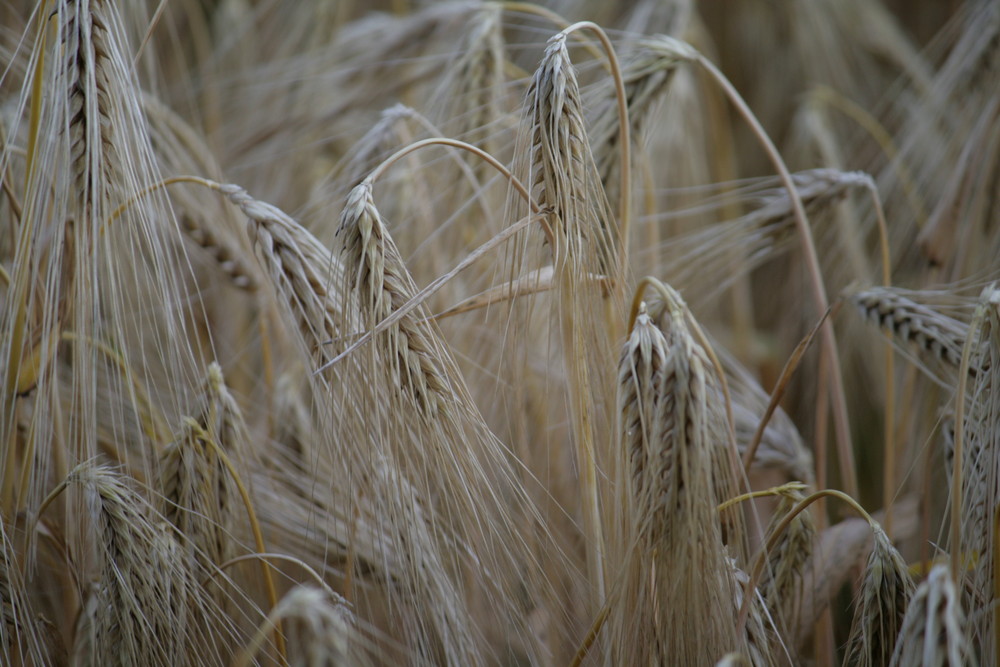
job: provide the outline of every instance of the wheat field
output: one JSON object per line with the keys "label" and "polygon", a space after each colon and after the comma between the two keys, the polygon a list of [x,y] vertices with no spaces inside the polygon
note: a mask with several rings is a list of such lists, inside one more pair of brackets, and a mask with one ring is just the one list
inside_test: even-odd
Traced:
{"label": "wheat field", "polygon": [[0,4],[0,665],[545,665],[1000,665],[1000,269],[1000,7],[995,0],[701,0],[481,2],[210,0],[8,0]]}

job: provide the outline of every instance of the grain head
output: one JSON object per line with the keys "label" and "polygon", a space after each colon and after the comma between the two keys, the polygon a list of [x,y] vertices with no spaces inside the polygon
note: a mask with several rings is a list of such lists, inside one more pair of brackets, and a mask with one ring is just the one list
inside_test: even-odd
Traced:
{"label": "grain head", "polygon": [[946,565],[936,565],[925,580],[915,590],[903,617],[900,632],[889,664],[893,667],[902,667],[908,665],[973,665],[977,662],[964,626],[965,618],[960,597]]}
{"label": "grain head", "polygon": [[904,616],[914,591],[914,585],[909,573],[908,566],[880,526],[872,524],[874,536],[873,548],[862,576],[845,665],[884,666],[889,665],[904,623]]}

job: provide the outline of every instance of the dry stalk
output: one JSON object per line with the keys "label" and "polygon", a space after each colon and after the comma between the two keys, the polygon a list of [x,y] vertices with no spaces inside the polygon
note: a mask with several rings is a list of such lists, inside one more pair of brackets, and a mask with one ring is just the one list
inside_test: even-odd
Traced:
{"label": "dry stalk", "polygon": [[[713,63],[688,45],[680,44],[677,49],[680,56],[696,61],[718,83],[749,125],[770,159],[790,197],[794,217],[809,275],[812,295],[818,312],[823,313],[830,307],[813,237],[804,206],[788,169],[774,144],[739,93]],[[837,437],[837,450],[843,485],[849,495],[857,496],[858,490],[853,448],[851,439],[843,380],[835,334],[831,323],[827,320],[822,327],[822,343],[831,382],[831,400]],[[821,486],[826,484],[826,479],[817,479]],[[817,452],[819,459],[826,452]]]}

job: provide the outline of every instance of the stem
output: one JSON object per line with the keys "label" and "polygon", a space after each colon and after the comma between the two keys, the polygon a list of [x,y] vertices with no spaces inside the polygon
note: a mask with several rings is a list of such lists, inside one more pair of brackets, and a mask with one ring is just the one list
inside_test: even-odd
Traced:
{"label": "stem", "polygon": [[[13,288],[8,295],[8,302],[16,305],[6,363],[6,380],[4,388],[4,411],[0,423],[0,435],[7,449],[3,463],[4,469],[0,483],[0,506],[9,517],[15,515],[18,508],[14,506],[15,459],[17,454],[15,417],[16,391],[23,349],[27,316],[27,302],[29,289],[31,237],[33,229],[29,222],[34,216],[33,198],[24,200],[28,210],[21,222],[14,259],[17,267],[20,260],[21,265],[16,272]],[[42,105],[46,44],[48,33],[46,29],[47,18],[52,18],[47,9],[48,0],[44,0],[38,13],[40,36],[31,77],[31,98],[25,172],[27,180],[24,190],[29,193],[36,180],[33,168],[37,151]]]}
{"label": "stem", "polygon": [[917,228],[922,230],[926,227],[928,219],[925,205],[917,192],[917,187],[909,169],[897,150],[890,134],[874,117],[858,104],[828,86],[820,85],[811,94],[812,100],[825,103],[837,109],[854,121],[872,137],[883,151],[895,171],[908,203],[915,216]]}
{"label": "stem", "polygon": [[827,309],[827,310],[809,333],[798,344],[789,358],[786,362],[771,394],[768,405],[749,444],[745,450],[743,464],[748,474],[756,452],[762,439],[766,427],[782,399],[788,384],[806,351],[814,339],[818,331],[832,311],[833,307]]}
{"label": "stem", "polygon": [[[896,491],[895,471],[896,465],[895,410],[895,392],[894,349],[891,332],[885,332],[886,342],[885,346],[886,352],[885,362],[886,388],[884,427],[883,509],[885,513],[883,523],[885,532],[891,537],[893,499]],[[866,184],[872,197],[879,234],[882,266],[882,282],[887,287],[891,285],[891,267],[888,229],[875,182],[869,177]]]}
{"label": "stem", "polygon": [[398,150],[384,160],[369,173],[365,180],[374,183],[396,162],[407,155],[415,151],[431,145],[442,145],[465,150],[479,157],[496,169],[509,180],[512,185],[530,206],[533,212],[537,213],[540,209],[537,203],[533,201],[524,185],[502,163],[489,153],[471,144],[455,139],[440,137],[433,137],[414,142]]}
{"label": "stem", "polygon": [[260,553],[250,553],[235,557],[217,566],[201,583],[203,588],[227,568],[238,563],[250,560],[258,560],[265,563],[273,569],[277,569],[270,561],[275,560],[289,562],[298,565],[328,593],[335,594],[332,589],[312,567],[300,559],[286,554],[274,553]]}
{"label": "stem", "polygon": [[767,489],[745,493],[724,502],[717,507],[717,511],[722,511],[740,503],[757,498],[784,495],[792,491],[802,491],[806,489],[807,485],[799,481],[793,481],[782,485],[773,487]]}
{"label": "stem", "polygon": [[570,663],[570,667],[579,667],[582,663],[604,625],[609,615],[610,609],[609,605],[605,604],[602,608]]}
{"label": "stem", "polygon": [[563,341],[562,349],[567,376],[573,439],[576,446],[576,457],[580,477],[581,499],[589,576],[596,587],[596,605],[603,605],[605,600],[604,543],[600,507],[600,497],[597,480],[594,428],[590,400],[593,394],[585,343],[583,339],[583,324],[575,318],[573,304],[577,303],[577,291],[580,287],[572,277],[560,276],[559,294],[566,299],[557,304]]}
{"label": "stem", "polygon": [[[750,127],[774,166],[790,196],[797,228],[801,238],[803,251],[805,255],[812,293],[818,312],[823,313],[829,306],[815,245],[802,201],[792,180],[791,175],[780,154],[758,120],[735,88],[716,66],[701,54],[696,54],[695,59],[718,83]],[[845,490],[852,496],[858,496],[858,489],[843,380],[833,327],[827,319],[822,326],[824,352],[828,359],[831,373],[833,406],[841,473]]]}
{"label": "stem", "polygon": [[[572,24],[559,14],[547,8],[531,2],[506,1],[499,3],[504,11],[517,12],[538,16],[548,20],[561,30],[565,32],[567,28]],[[600,60],[602,55],[599,49],[591,42],[580,36],[575,36],[579,41],[581,46],[587,50],[595,59]]]}

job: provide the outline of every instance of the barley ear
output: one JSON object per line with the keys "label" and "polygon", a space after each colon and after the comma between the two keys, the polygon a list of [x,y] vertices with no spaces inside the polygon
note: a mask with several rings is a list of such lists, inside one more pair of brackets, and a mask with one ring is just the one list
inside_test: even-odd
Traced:
{"label": "barley ear", "polygon": [[95,605],[92,618],[93,636],[92,650],[98,664],[123,664],[170,665],[187,663],[193,647],[188,643],[201,629],[189,627],[188,598],[195,586],[191,573],[171,530],[164,530],[155,523],[155,513],[147,501],[134,490],[122,475],[111,469],[85,463],[71,471],[69,480],[82,490],[88,519],[92,521],[97,539]]}
{"label": "barley ear", "polygon": [[[817,531],[810,511],[804,511],[797,514],[781,534],[778,543],[768,554],[768,563],[761,586],[762,592],[770,610],[790,636],[796,636],[802,598],[803,577],[806,566],[813,551]],[[770,535],[793,508],[805,498],[801,490],[790,485],[783,485],[781,493],[781,500],[771,519],[765,534]]]}
{"label": "barley ear", "polygon": [[861,580],[859,596],[856,602],[854,618],[845,665],[859,665],[865,667],[879,667],[888,665],[897,641],[906,609],[913,594],[914,586],[906,563],[892,544],[881,526],[872,523],[874,542]]}
{"label": "barley ear", "polygon": [[917,587],[904,614],[899,635],[889,663],[890,667],[908,667],[914,665],[976,665],[977,660],[966,633],[966,618],[962,609],[960,596],[952,579],[947,565],[939,564],[932,569],[926,580]]}

